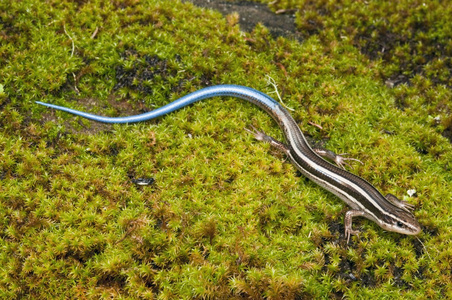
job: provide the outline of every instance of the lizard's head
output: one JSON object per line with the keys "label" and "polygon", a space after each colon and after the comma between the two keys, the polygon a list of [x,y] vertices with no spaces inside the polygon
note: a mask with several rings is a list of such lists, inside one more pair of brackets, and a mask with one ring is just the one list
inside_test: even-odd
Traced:
{"label": "lizard's head", "polygon": [[421,226],[413,215],[409,212],[404,209],[398,207],[394,207],[391,212],[387,212],[382,220],[378,222],[379,226],[386,230],[408,235],[418,235],[421,231]]}

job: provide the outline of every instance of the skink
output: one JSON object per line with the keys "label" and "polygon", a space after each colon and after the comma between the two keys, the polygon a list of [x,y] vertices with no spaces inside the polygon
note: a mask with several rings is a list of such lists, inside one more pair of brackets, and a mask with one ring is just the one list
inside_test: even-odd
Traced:
{"label": "skink", "polygon": [[[352,218],[359,216],[364,217],[375,222],[383,229],[409,235],[415,235],[421,232],[421,228],[418,222],[411,212],[414,207],[390,194],[385,197],[373,186],[365,180],[330,163],[320,157],[324,153],[312,149],[295,121],[286,109],[271,97],[254,89],[237,85],[218,85],[201,89],[180,98],[160,108],[143,114],[133,116],[110,118],[91,114],[56,105],[40,102],[36,103],[59,110],[67,112],[95,121],[107,123],[131,123],[149,120],[162,116],[201,100],[214,97],[222,97],[226,96],[240,98],[258,106],[269,114],[276,122],[283,132],[286,143],[280,142],[253,128],[252,132],[257,140],[268,142],[274,147],[286,154],[295,167],[304,175],[322,187],[336,195],[352,208],[345,215],[344,223],[345,227],[345,235],[348,243],[351,235],[359,232],[352,229]],[[341,166],[341,159],[337,161]]]}

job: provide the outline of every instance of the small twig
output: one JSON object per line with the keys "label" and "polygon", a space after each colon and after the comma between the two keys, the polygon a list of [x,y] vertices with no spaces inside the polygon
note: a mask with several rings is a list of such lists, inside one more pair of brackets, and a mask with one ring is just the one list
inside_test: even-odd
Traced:
{"label": "small twig", "polygon": [[431,260],[432,259],[428,252],[427,248],[425,246],[419,238],[420,237],[416,237],[416,238],[421,244],[425,250],[425,252],[430,259]]}
{"label": "small twig", "polygon": [[322,130],[323,130],[323,127],[320,125],[310,121],[308,121],[308,125],[309,124]]}
{"label": "small twig", "polygon": [[134,225],[133,227],[128,229],[121,239],[120,239],[114,243],[114,245],[118,244],[125,240],[136,228]]}
{"label": "small twig", "polygon": [[78,95],[79,93],[80,95],[80,92],[78,88],[77,87],[77,78],[75,74],[76,73],[72,73],[74,80],[74,88]]}
{"label": "small twig", "polygon": [[93,39],[95,38],[98,32],[99,28],[100,27],[96,27],[93,33],[90,38]]}
{"label": "small twig", "polygon": [[138,220],[134,220],[129,223],[130,226],[124,234],[122,238],[121,238],[113,244],[118,244],[126,239],[131,233],[137,229],[141,222]]}
{"label": "small twig", "polygon": [[281,104],[286,108],[291,111],[293,111],[295,110],[291,108],[287,106],[286,106],[282,99],[278,90],[278,87],[275,81],[271,76],[267,75],[267,82],[268,84],[273,86],[275,90],[274,93],[276,93],[277,96]]}
{"label": "small twig", "polygon": [[285,77],[289,77],[288,76],[286,69],[282,63],[276,63],[277,67],[278,65],[284,73]]}
{"label": "small twig", "polygon": [[[75,44],[73,39],[68,33],[66,29],[65,25],[64,23],[63,28],[65,33],[71,41],[72,46],[71,53],[71,57],[73,57],[75,50]],[[80,93],[77,87],[77,78],[75,74],[73,73],[72,73],[74,80],[74,88],[78,95]]]}
{"label": "small twig", "polygon": [[276,11],[275,10],[275,14],[292,14],[296,12],[298,10],[296,9],[281,9]]}
{"label": "small twig", "polygon": [[73,57],[73,56],[75,49],[75,44],[73,39],[68,33],[64,24],[63,27],[65,33],[71,41],[72,45],[71,57]]}

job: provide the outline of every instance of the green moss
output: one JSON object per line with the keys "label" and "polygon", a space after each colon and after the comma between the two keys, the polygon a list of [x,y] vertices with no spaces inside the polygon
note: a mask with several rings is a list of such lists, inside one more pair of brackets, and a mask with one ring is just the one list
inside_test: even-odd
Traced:
{"label": "green moss", "polygon": [[[447,61],[436,59],[425,62],[425,72],[409,78],[412,85],[401,85],[389,90],[382,80],[406,60],[419,60],[405,54],[412,49],[413,40],[394,48],[394,60],[370,60],[360,53],[362,39],[340,38],[352,24],[356,37],[379,34],[389,21],[368,25],[372,17],[362,12],[343,21],[343,12],[327,5],[328,14],[310,16],[323,24],[313,36],[308,35],[302,43],[281,38],[273,39],[266,28],[258,24],[252,33],[242,33],[236,23],[237,16],[228,17],[178,1],[150,0],[146,1],[44,2],[27,0],[0,5],[0,217],[0,298],[264,298],[321,298],[344,297],[438,298],[450,295],[451,237],[451,144],[442,135],[450,126],[450,89],[445,86]],[[303,130],[339,153],[346,152],[364,162],[350,168],[385,193],[394,193],[416,206],[415,213],[424,228],[418,239],[387,232],[367,220],[356,220],[353,225],[363,232],[346,245],[343,229],[343,214],[348,208],[337,198],[300,176],[284,157],[265,144],[258,143],[242,129],[251,124],[279,139],[283,138],[275,123],[262,111],[237,99],[210,99],[153,121],[134,125],[99,125],[33,104],[36,99],[112,116],[137,114],[158,107],[204,86],[223,83],[244,84],[270,94],[275,90],[265,82],[268,74],[275,80],[286,105],[294,109],[293,115]],[[307,12],[315,4],[273,1],[274,9],[303,4]],[[131,179],[155,177],[153,186],[136,186]],[[437,33],[438,43],[447,49],[446,30]],[[411,11],[415,7],[402,2],[395,11]],[[413,198],[406,195],[409,188],[417,190]],[[419,7],[419,16],[432,14]],[[383,6],[378,12],[391,10],[391,6]],[[299,13],[299,25],[303,28],[303,15]]]}
{"label": "green moss", "polygon": [[274,11],[290,11],[295,8],[299,32],[307,38],[317,36],[324,45],[352,45],[368,58],[367,64],[375,75],[376,79],[381,80],[391,87],[395,87],[396,99],[398,106],[416,119],[440,116],[440,124],[448,129],[438,128],[447,139],[452,140],[447,121],[451,108],[450,104],[452,80],[451,68],[452,64],[452,46],[451,7],[445,2],[402,1],[392,3],[376,0],[363,3],[354,1],[271,1],[263,0],[259,2],[268,3]]}

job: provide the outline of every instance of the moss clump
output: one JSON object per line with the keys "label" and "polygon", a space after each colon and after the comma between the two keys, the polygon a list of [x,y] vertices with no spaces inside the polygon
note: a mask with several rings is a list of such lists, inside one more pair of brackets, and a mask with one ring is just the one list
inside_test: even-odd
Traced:
{"label": "moss clump", "polygon": [[382,60],[385,64],[383,75],[383,79],[393,78],[402,75],[399,81],[407,81],[416,75],[421,75],[438,84],[452,85],[452,78],[450,73],[452,46],[449,41],[452,34],[450,23],[452,13],[451,8],[447,3],[438,1],[429,2],[415,1],[400,1],[396,3],[389,3],[376,0],[363,3],[350,1],[262,1],[271,2],[270,7],[277,11],[282,12],[286,9],[296,9],[298,28],[306,38],[317,34],[324,42],[339,41],[344,42],[344,40],[355,46],[372,60]]}
{"label": "moss clump", "polygon": [[[178,1],[24,1],[0,4],[0,126],[0,298],[22,298],[266,298],[397,297],[438,297],[452,293],[449,275],[451,260],[450,190],[452,146],[440,133],[452,122],[444,117],[450,104],[445,100],[450,90],[420,75],[412,77],[413,86],[401,85],[389,90],[378,78],[385,67],[364,57],[353,44],[318,34],[309,37],[302,43],[281,38],[273,39],[266,28],[259,25],[250,33],[242,33],[236,23],[237,16],[223,18],[220,14]],[[236,99],[210,99],[146,124],[103,126],[34,105],[36,99],[112,116],[136,114],[160,106],[206,85],[227,83],[247,85],[272,95],[274,87],[266,83],[267,74],[275,80],[286,105],[294,109],[293,116],[307,133],[337,152],[347,152],[366,163],[352,168],[382,191],[403,196],[410,189],[416,189],[415,196],[405,199],[416,206],[416,215],[424,227],[419,239],[386,232],[370,221],[356,219],[355,226],[363,231],[346,246],[343,231],[344,203],[299,175],[294,168],[265,144],[256,142],[242,129],[250,124],[281,140],[282,136],[274,122],[259,109]],[[135,185],[133,179],[153,177],[156,181],[150,186]],[[422,88],[421,97],[414,88]]]}
{"label": "moss clump", "polygon": [[403,1],[392,3],[377,0],[364,2],[348,1],[264,1],[259,2],[268,3],[275,12],[296,11],[298,29],[305,38],[313,36],[319,37],[324,45],[344,44],[354,46],[369,59],[368,65],[378,79],[391,88],[396,87],[395,95],[398,107],[405,110],[416,119],[437,118],[438,131],[452,142],[451,128],[448,119],[452,108],[450,102],[452,95],[452,43],[452,8],[447,2]]}

